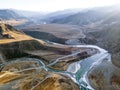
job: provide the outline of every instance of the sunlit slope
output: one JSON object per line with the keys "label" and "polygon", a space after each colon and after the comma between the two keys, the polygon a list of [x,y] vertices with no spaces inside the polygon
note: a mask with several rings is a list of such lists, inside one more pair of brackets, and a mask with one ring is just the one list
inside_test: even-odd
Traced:
{"label": "sunlit slope", "polygon": [[5,43],[15,42],[25,40],[29,40],[33,39],[33,38],[27,35],[22,32],[18,31],[14,28],[9,25],[5,24],[0,24],[0,36],[1,40],[0,38],[0,44]]}

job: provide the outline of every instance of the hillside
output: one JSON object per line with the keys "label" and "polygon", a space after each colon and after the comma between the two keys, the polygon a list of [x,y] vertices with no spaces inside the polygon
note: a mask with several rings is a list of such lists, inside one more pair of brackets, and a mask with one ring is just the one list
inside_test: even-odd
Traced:
{"label": "hillside", "polygon": [[[45,40],[49,40],[53,42],[65,44],[65,40],[66,42],[67,40],[72,38],[76,38],[76,34],[78,38],[83,37],[84,37],[83,33],[79,30],[82,30],[78,27],[73,25],[74,26],[70,25],[58,24],[43,24],[39,25],[30,25],[32,26],[22,28],[22,31],[29,35],[31,35],[31,36],[36,38]],[[78,34],[80,35],[77,35]]]}
{"label": "hillside", "polygon": [[22,32],[16,30],[16,29],[9,25],[5,24],[0,24],[0,44],[4,43],[8,43],[13,42],[24,40],[29,40],[33,38],[31,37],[26,35]]}
{"label": "hillside", "polygon": [[120,48],[119,45],[120,41],[119,43],[120,38],[119,33],[120,35],[120,15],[119,17],[120,12],[119,10],[115,10],[111,12],[111,14],[110,12],[108,16],[103,19],[101,19],[103,20],[95,23],[94,23],[86,25],[83,29],[85,30],[87,36],[91,36],[97,39],[97,43],[96,44],[101,47],[104,48],[110,52],[110,53],[118,55],[116,54],[120,53],[119,48]]}

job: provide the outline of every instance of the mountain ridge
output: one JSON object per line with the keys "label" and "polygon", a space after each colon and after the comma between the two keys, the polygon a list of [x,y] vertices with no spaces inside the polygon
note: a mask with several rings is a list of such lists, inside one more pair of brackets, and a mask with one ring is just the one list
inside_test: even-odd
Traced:
{"label": "mountain ridge", "polygon": [[4,20],[13,19],[18,19],[25,18],[20,16],[12,10],[8,9],[0,9],[0,18],[1,20],[4,19],[2,20],[6,19]]}

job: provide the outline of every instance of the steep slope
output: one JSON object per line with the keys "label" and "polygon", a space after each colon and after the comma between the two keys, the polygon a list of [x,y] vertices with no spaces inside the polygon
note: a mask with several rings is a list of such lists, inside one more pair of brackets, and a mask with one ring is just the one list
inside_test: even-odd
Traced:
{"label": "steep slope", "polygon": [[109,15],[103,19],[100,23],[97,23],[86,25],[86,27],[84,27],[85,32],[86,30],[87,35],[90,35],[97,39],[98,43],[97,41],[97,45],[98,45],[110,51],[110,53],[114,54],[119,53],[119,45],[120,41],[119,43],[120,38],[119,33],[120,35],[120,15],[119,17],[120,11],[118,10],[114,10],[116,11],[111,11],[113,12],[109,13],[111,15]]}

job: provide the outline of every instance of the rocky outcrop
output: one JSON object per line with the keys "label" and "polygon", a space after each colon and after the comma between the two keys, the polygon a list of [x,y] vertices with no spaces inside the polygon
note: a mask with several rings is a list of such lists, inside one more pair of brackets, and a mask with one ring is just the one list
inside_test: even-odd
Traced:
{"label": "rocky outcrop", "polygon": [[12,30],[12,31],[16,30],[14,28],[6,24],[0,24],[0,39],[12,39],[13,38],[8,32]]}

